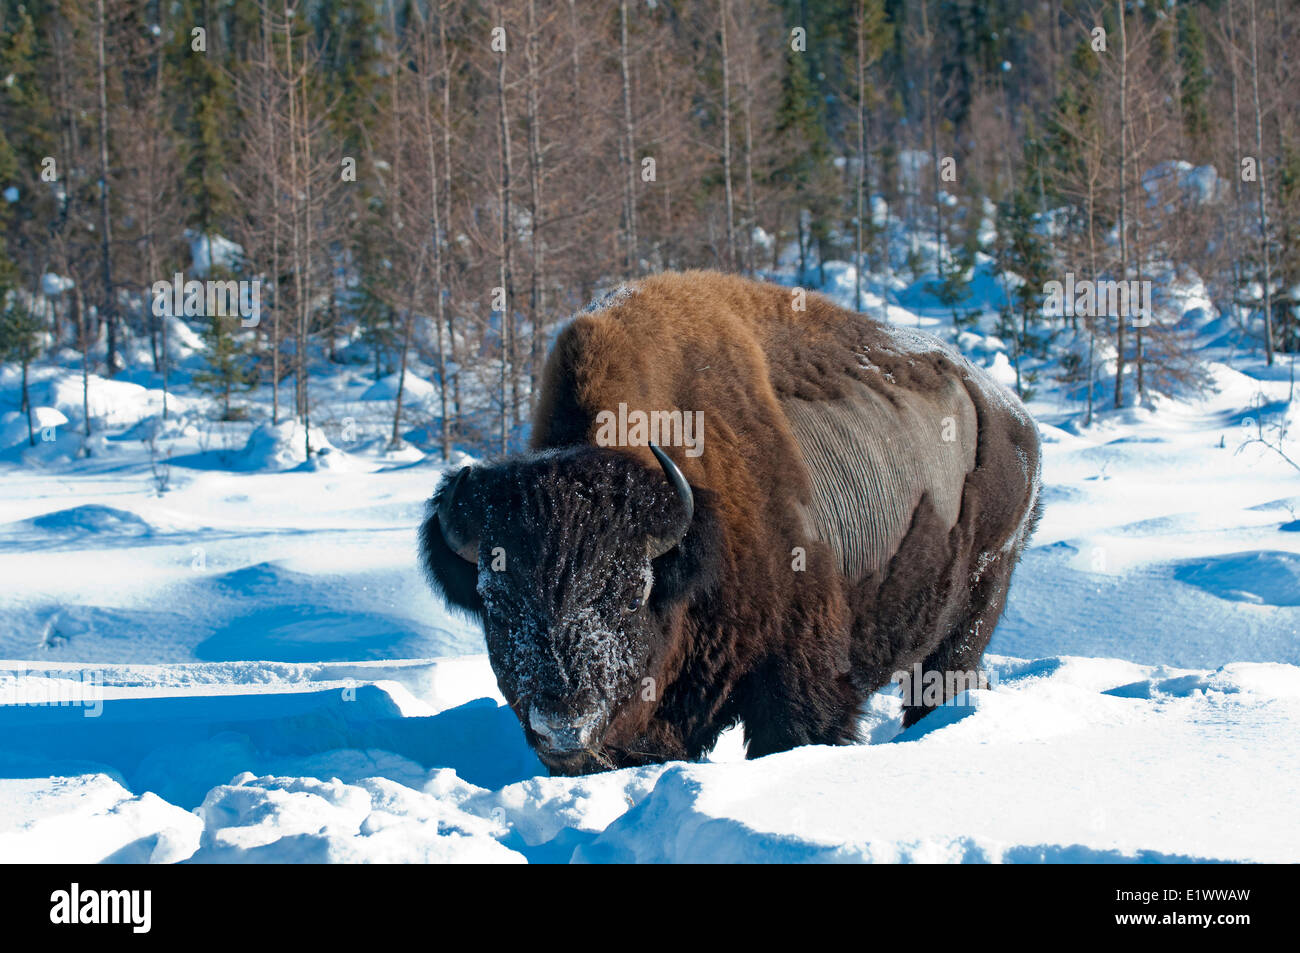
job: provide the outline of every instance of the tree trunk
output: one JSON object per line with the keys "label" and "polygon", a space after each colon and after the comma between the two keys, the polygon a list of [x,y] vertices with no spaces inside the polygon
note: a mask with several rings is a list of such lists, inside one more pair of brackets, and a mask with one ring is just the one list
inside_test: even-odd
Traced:
{"label": "tree trunk", "polygon": [[[514,416],[510,388],[513,366],[513,305],[511,291],[512,282],[511,187],[511,149],[509,119],[506,95],[506,51],[498,52],[497,77],[497,97],[499,116],[499,166],[498,201],[500,209],[499,230],[499,277],[503,307],[500,320],[501,346],[500,396],[501,406],[499,449],[504,454],[508,449],[511,422]],[[496,6],[496,23],[504,28],[504,8],[499,2]]]}
{"label": "tree trunk", "polygon": [[109,202],[108,111],[106,87],[105,30],[104,0],[96,0],[96,44],[98,100],[100,180],[99,186],[101,225],[102,276],[104,290],[104,318],[107,324],[107,345],[106,354],[107,376],[111,378],[116,374],[117,346],[117,313],[112,276],[111,253],[111,221]]}
{"label": "tree trunk", "polygon": [[581,34],[576,4],[576,0],[568,0],[570,20],[570,34],[572,41],[570,53],[571,65],[571,107],[576,112],[577,107],[581,100],[581,60],[578,39]]}
{"label": "tree trunk", "polygon": [[303,133],[303,170],[302,185],[304,201],[303,222],[304,237],[303,246],[303,271],[305,292],[300,304],[299,347],[300,386],[302,394],[304,443],[307,458],[311,457],[309,388],[307,375],[308,367],[307,347],[310,330],[311,310],[313,218],[312,199],[312,172],[311,143],[307,110],[308,106],[306,72],[306,44],[304,40],[304,65],[301,72],[303,93],[300,114],[301,125]]}
{"label": "tree trunk", "polygon": [[297,99],[296,80],[293,67],[293,46],[292,23],[286,25],[286,60],[287,64],[289,117],[287,138],[289,150],[289,179],[288,186],[290,221],[290,259],[294,283],[294,306],[295,376],[295,416],[301,419],[304,413],[302,393],[302,377],[304,365],[301,342],[298,332],[301,323],[300,310],[304,292],[300,241],[298,152],[297,131]]}
{"label": "tree trunk", "polygon": [[[1095,313],[1085,317],[1089,337],[1088,348],[1088,387],[1085,426],[1092,426],[1096,377],[1095,349],[1096,343],[1096,317]],[[1097,265],[1095,233],[1096,220],[1095,207],[1096,181],[1090,174],[1088,181],[1087,206],[1089,265],[1090,271],[1089,276],[1095,284],[1099,276]]]}
{"label": "tree trunk", "polygon": [[[402,68],[396,20],[396,5],[389,5],[389,27],[394,47],[394,58],[390,66],[390,114],[394,137],[392,143],[392,171],[389,190],[390,212],[390,227],[395,238],[399,231],[398,206],[402,196],[401,162],[403,117],[401,111],[399,84]],[[400,427],[407,360],[412,332],[412,307],[401,308],[404,317],[392,429],[388,450],[399,450],[402,446]],[[412,301],[419,301],[418,278]]]}
{"label": "tree trunk", "polygon": [[[1227,0],[1227,19],[1225,29],[1229,48],[1230,66],[1230,90],[1232,109],[1233,143],[1233,167],[1232,176],[1234,196],[1229,232],[1235,234],[1239,226],[1242,207],[1240,119],[1238,68],[1238,50],[1236,40],[1236,26],[1237,20],[1233,0]],[[1237,300],[1242,284],[1241,258],[1237,242],[1232,242],[1232,258],[1233,280],[1231,302],[1234,322],[1238,316]]]}
{"label": "tree trunk", "polygon": [[[84,434],[87,439],[91,434],[88,395],[89,387],[89,368],[90,358],[89,354],[90,342],[88,333],[86,307],[84,296],[80,289],[80,283],[74,276],[74,302],[77,313],[77,327],[82,353],[83,417]],[[90,447],[86,445],[85,450],[88,456]],[[67,273],[71,274],[70,269],[65,269]]]}
{"label": "tree trunk", "polygon": [[28,374],[29,362],[25,357],[21,364],[22,375],[21,388],[21,394],[22,408],[26,415],[29,442],[29,446],[35,446],[32,409],[28,387]]}
{"label": "tree trunk", "polygon": [[1274,361],[1271,286],[1271,266],[1266,187],[1266,165],[1262,145],[1262,112],[1260,103],[1256,5],[1255,0],[1250,0],[1251,50],[1251,63],[1253,98],[1254,102],[1258,201],[1258,220],[1260,236],[1260,250],[1263,268],[1263,291],[1266,357],[1266,362],[1270,367]]}
{"label": "tree trunk", "polygon": [[263,46],[262,69],[263,95],[267,97],[266,108],[266,130],[270,151],[270,161],[268,170],[270,201],[272,261],[270,281],[271,315],[270,343],[272,366],[271,382],[272,396],[272,425],[278,424],[279,395],[281,378],[279,275],[281,217],[280,213],[279,158],[279,140],[274,128],[275,122],[271,107],[271,97],[274,48],[274,36],[270,13],[270,4],[262,5],[262,42]]}
{"label": "tree trunk", "polygon": [[938,81],[932,58],[934,39],[928,24],[928,0],[921,0],[921,15],[925,76],[924,86],[925,119],[929,137],[934,195],[936,249],[935,254],[936,275],[943,275],[944,228],[941,195],[942,187],[939,165],[936,112],[933,100],[933,84]]}
{"label": "tree trunk", "polygon": [[862,271],[864,254],[863,240],[865,207],[864,195],[866,172],[866,150],[865,57],[865,19],[864,0],[859,0],[857,7],[856,39],[857,53],[857,76],[858,162],[856,181],[856,206],[857,216],[855,252],[855,309],[860,313],[863,309]]}
{"label": "tree trunk", "polygon": [[[432,44],[422,17],[420,26],[421,46],[421,108],[425,154],[427,159],[430,187],[433,193],[430,200],[434,310],[434,323],[436,335],[440,414],[440,447],[444,461],[449,460],[451,449],[448,415],[449,409],[447,382],[448,365],[444,337],[445,306],[444,302],[441,203],[443,197],[439,194],[438,145],[435,136],[431,89],[424,76],[433,60]],[[445,127],[450,118],[444,114],[443,121]],[[445,45],[441,53],[445,56]]]}
{"label": "tree trunk", "polygon": [[[1139,404],[1145,399],[1144,334],[1143,324],[1149,316],[1143,315],[1143,320],[1135,322],[1134,334],[1135,348],[1135,383]],[[1144,256],[1141,238],[1141,224],[1140,219],[1134,226],[1135,265],[1136,279],[1140,288],[1143,277],[1143,264]]]}
{"label": "tree trunk", "polygon": [[[1127,39],[1125,21],[1124,0],[1116,0],[1118,15],[1121,46],[1120,53],[1120,89],[1119,102],[1121,135],[1119,173],[1119,209],[1118,228],[1121,258],[1119,280],[1127,281],[1127,176],[1128,122],[1127,99]],[[1117,409],[1122,406],[1123,392],[1125,328],[1125,318],[1122,314],[1117,316],[1117,345],[1114,405]]]}
{"label": "tree trunk", "polygon": [[725,261],[727,269],[734,269],[736,260],[735,249],[734,206],[731,161],[730,69],[727,26],[728,12],[727,0],[719,0],[722,71],[723,159],[726,227],[726,250]]}
{"label": "tree trunk", "polygon": [[628,0],[620,0],[620,58],[622,89],[623,123],[623,139],[620,152],[624,165],[625,268],[630,277],[638,271],[636,204],[634,129],[632,114],[629,53],[628,42]]}
{"label": "tree trunk", "polygon": [[743,224],[744,271],[749,274],[753,274],[755,267],[753,251],[753,236],[757,217],[753,170],[753,97],[752,78],[749,71],[749,58],[747,49],[746,56],[742,58],[742,75],[744,102],[744,162],[746,214]]}
{"label": "tree trunk", "polygon": [[529,389],[528,402],[530,419],[534,409],[538,385],[544,327],[545,244],[541,236],[543,225],[543,185],[544,159],[541,144],[541,120],[540,115],[536,7],[535,0],[527,0],[528,34],[526,44],[528,75],[527,101],[530,202],[530,229],[531,251],[529,299],[530,320]]}
{"label": "tree trunk", "polygon": [[[443,160],[442,167],[443,183],[442,198],[444,205],[442,228],[445,237],[452,227],[451,206],[451,74],[451,60],[446,38],[446,19],[445,14],[439,16],[439,42],[443,73],[442,96]],[[459,352],[455,334],[454,311],[448,309],[446,316],[449,349],[455,370],[452,383],[453,409],[452,425],[450,431],[453,436],[459,432],[462,408],[461,403],[459,363]],[[448,457],[450,450],[450,436],[444,435],[444,460]],[[439,308],[442,309],[443,295],[439,294]],[[448,273],[446,285],[449,291],[451,284]],[[450,260],[445,265],[450,268]],[[449,244],[447,250],[450,256]],[[444,416],[444,430],[446,425]]]}

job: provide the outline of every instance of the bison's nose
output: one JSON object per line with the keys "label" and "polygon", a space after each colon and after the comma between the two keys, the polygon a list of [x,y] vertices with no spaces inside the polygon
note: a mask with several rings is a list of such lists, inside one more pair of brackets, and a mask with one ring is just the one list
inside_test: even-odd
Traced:
{"label": "bison's nose", "polygon": [[575,717],[550,713],[533,706],[529,713],[529,725],[538,736],[542,745],[553,752],[566,752],[586,749],[594,738],[599,720],[599,714]]}

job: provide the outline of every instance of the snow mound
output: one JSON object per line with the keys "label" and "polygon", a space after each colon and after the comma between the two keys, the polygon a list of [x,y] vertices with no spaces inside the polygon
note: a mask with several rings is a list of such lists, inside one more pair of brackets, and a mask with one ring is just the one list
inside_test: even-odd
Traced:
{"label": "snow mound", "polygon": [[220,235],[214,234],[204,234],[191,229],[185,229],[184,236],[190,243],[193,277],[206,278],[214,265],[232,271],[242,261],[244,253],[241,245]]}
{"label": "snow mound", "polygon": [[1224,195],[1228,187],[1212,165],[1196,166],[1182,160],[1160,162],[1142,175],[1142,185],[1149,195],[1148,204],[1153,207],[1157,206],[1161,198],[1166,198],[1166,208],[1171,212],[1176,211],[1175,204],[1167,200],[1178,197],[1195,205],[1205,205],[1216,201]]}
{"label": "snow mound", "polygon": [[296,419],[289,419],[276,424],[262,423],[251,432],[243,449],[239,452],[236,463],[239,469],[253,471],[275,471],[291,469],[307,462],[305,437],[309,436],[313,455],[327,450],[344,458],[345,454],[335,448],[319,428],[311,427],[306,435],[302,423]]}
{"label": "snow mound", "polygon": [[186,859],[198,848],[203,824],[198,817],[147,792],[136,796],[104,773],[40,778],[15,778],[3,781],[5,796],[0,802],[0,858],[6,863],[172,863]]}
{"label": "snow mound", "polygon": [[196,862],[417,863],[523,863],[526,858],[504,846],[497,838],[503,831],[497,821],[460,811],[457,802],[475,791],[448,771],[449,780],[434,784],[441,798],[382,778],[370,778],[348,785],[337,779],[255,777],[248,772],[213,790],[196,813],[205,825],[201,847],[192,859]]}
{"label": "snow mound", "polygon": [[146,536],[152,532],[151,525],[135,513],[102,505],[88,504],[43,514],[26,521],[31,527],[53,535],[68,536]]}
{"label": "snow mound", "polygon": [[48,272],[41,275],[41,289],[43,294],[49,297],[55,297],[74,287],[75,283],[71,278]]}
{"label": "snow mound", "polygon": [[[30,389],[31,399],[38,411],[49,414],[54,426],[66,425],[70,421],[81,423],[87,408],[96,430],[132,426],[148,416],[161,413],[164,393],[160,388],[148,387],[130,381],[105,378],[91,373],[86,380],[84,399],[82,374],[76,371],[62,371],[45,380],[33,383]],[[190,401],[172,394],[167,397],[172,410],[188,407]],[[57,423],[57,415],[63,415],[62,424]]]}
{"label": "snow mound", "polygon": [[355,472],[364,471],[370,468],[360,464],[353,458],[345,452],[331,446],[325,446],[317,450],[313,439],[313,455],[294,469],[305,472]]}
{"label": "snow mound", "polygon": [[[170,314],[171,302],[169,298],[164,298],[164,316],[153,319],[166,324],[167,354],[172,366],[185,364],[192,355],[207,351],[207,345],[199,333],[195,332],[183,318]],[[147,335],[140,335],[133,338],[134,353],[127,365],[140,367],[152,366],[152,348]],[[161,347],[162,334],[160,329],[158,342]]]}
{"label": "snow mound", "polygon": [[165,419],[159,414],[144,417],[134,425],[122,432],[120,439],[124,441],[141,441],[186,438],[198,438],[200,430],[196,422],[202,420],[202,415],[190,413],[187,409],[188,401],[169,395],[169,416]]}
{"label": "snow mound", "polygon": [[[435,386],[430,382],[417,376],[408,369],[402,379],[403,403],[417,403],[432,399],[436,392]],[[381,378],[369,387],[359,398],[364,401],[390,401],[396,399],[399,379],[399,374],[391,374]]]}
{"label": "snow mound", "polygon": [[1211,673],[1168,674],[1160,670],[1154,677],[1145,678],[1110,689],[1105,694],[1118,697],[1152,699],[1186,698],[1213,692],[1229,695],[1242,693],[1257,696],[1277,698],[1300,698],[1300,668],[1273,663],[1233,663]]}
{"label": "snow mound", "polygon": [[[102,419],[105,424],[132,423],[149,412],[161,409],[161,391],[152,391],[138,384],[125,381],[108,379],[92,374],[87,379],[86,403],[91,419]],[[64,372],[49,380],[32,385],[31,391],[33,404],[54,408],[70,420],[81,420],[83,416],[83,384],[81,374],[74,372]]]}
{"label": "snow mound", "polygon": [[191,328],[188,323],[178,316],[168,315],[166,319],[168,327],[168,349],[173,359],[182,360],[194,353],[207,350],[207,345],[200,335]]}
{"label": "snow mound", "polygon": [[1226,600],[1276,606],[1300,606],[1300,555],[1278,551],[1252,551],[1184,562],[1175,569],[1175,578],[1202,589]]}
{"label": "snow mound", "polygon": [[[28,441],[28,416],[20,411],[9,411],[0,417],[0,449],[7,448]],[[35,405],[32,410],[32,430],[36,440],[41,440],[41,431],[46,428],[56,428],[68,424],[69,420],[65,415],[55,408]]]}

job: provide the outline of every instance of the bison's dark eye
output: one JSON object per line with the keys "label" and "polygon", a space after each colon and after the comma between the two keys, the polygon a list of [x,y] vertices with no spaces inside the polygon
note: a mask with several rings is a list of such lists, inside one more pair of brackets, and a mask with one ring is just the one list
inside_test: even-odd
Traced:
{"label": "bison's dark eye", "polygon": [[647,570],[642,591],[631,599],[626,605],[625,613],[630,614],[637,612],[644,604],[648,598],[652,583],[652,578]]}

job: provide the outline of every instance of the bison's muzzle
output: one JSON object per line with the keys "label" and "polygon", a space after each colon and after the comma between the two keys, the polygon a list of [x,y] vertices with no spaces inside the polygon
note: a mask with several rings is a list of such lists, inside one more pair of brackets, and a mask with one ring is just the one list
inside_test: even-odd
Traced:
{"label": "bison's muzzle", "polygon": [[577,718],[548,712],[536,705],[529,708],[528,725],[538,737],[539,747],[554,755],[569,755],[588,749],[597,738],[604,716],[599,710]]}

